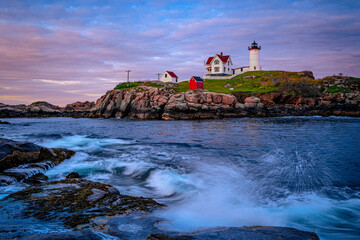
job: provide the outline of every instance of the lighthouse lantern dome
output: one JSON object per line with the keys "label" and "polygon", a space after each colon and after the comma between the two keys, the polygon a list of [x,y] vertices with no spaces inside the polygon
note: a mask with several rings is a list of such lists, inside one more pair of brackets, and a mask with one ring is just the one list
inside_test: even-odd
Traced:
{"label": "lighthouse lantern dome", "polygon": [[259,45],[254,41],[251,45],[251,46],[248,47],[248,50],[256,49],[260,50],[261,48],[261,46],[257,46]]}

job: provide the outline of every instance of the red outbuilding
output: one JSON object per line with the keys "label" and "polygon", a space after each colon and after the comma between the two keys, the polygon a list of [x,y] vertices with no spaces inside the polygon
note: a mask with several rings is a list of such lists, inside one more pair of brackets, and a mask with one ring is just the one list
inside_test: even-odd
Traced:
{"label": "red outbuilding", "polygon": [[197,76],[193,76],[189,81],[189,89],[204,89],[204,82],[201,78]]}

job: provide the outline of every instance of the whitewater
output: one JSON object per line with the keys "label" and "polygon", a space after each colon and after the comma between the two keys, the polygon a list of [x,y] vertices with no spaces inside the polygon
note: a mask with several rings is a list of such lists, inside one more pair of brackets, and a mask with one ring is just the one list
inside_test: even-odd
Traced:
{"label": "whitewater", "polygon": [[[21,141],[29,141],[47,147],[60,147],[75,150],[76,155],[50,170],[37,169],[53,180],[64,179],[69,172],[77,172],[85,178],[114,186],[123,194],[138,196],[149,197],[168,206],[153,214],[169,220],[164,227],[175,231],[187,231],[216,226],[286,226],[317,233],[321,239],[360,239],[360,119],[341,117],[283,117],[281,118],[252,118],[213,120],[179,121],[151,121],[112,119],[34,118],[3,119],[13,124],[0,127],[0,137]],[[16,223],[18,228],[31,228],[41,232],[54,232],[63,230],[59,226],[45,225],[34,220],[30,221],[24,220]],[[16,183],[0,188],[0,199],[27,186],[22,183]]]}

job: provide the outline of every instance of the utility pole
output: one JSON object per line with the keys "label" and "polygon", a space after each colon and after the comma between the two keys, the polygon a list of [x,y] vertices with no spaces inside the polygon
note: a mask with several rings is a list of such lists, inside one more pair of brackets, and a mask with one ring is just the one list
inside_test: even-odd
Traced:
{"label": "utility pole", "polygon": [[128,70],[124,71],[127,72],[127,87],[130,87],[129,80],[129,74],[131,71],[132,70]]}
{"label": "utility pole", "polygon": [[159,82],[160,78],[161,73],[157,73],[156,75],[158,76],[158,80]]}

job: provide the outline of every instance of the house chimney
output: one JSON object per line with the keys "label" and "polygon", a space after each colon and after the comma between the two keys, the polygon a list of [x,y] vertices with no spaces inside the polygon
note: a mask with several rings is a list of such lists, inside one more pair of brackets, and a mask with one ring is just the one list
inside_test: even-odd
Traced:
{"label": "house chimney", "polygon": [[221,52],[221,56],[223,56],[223,52]]}

